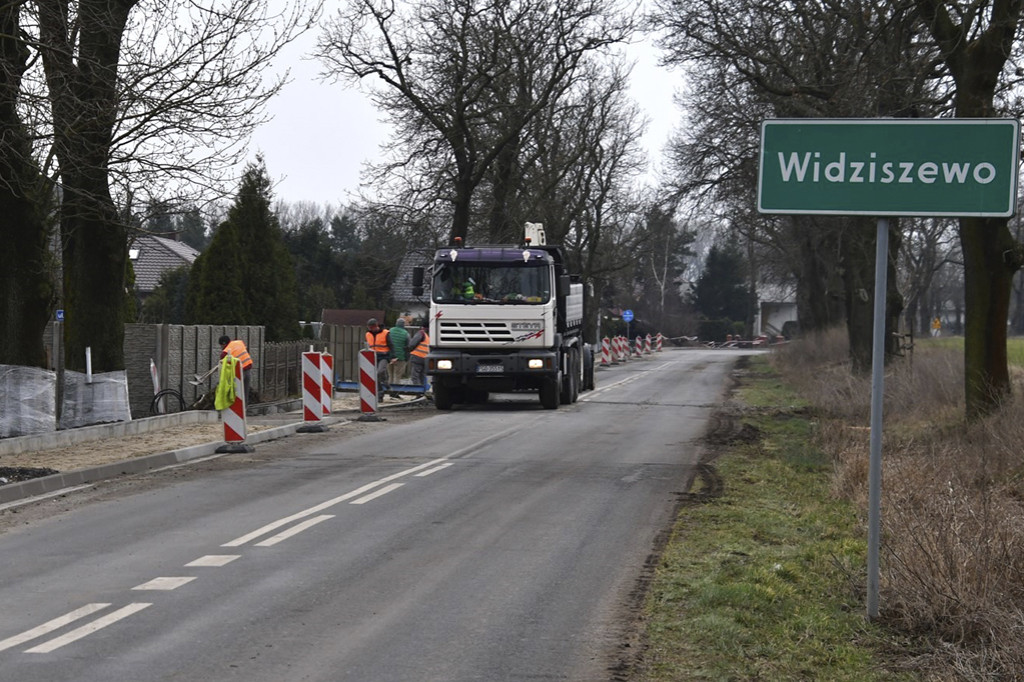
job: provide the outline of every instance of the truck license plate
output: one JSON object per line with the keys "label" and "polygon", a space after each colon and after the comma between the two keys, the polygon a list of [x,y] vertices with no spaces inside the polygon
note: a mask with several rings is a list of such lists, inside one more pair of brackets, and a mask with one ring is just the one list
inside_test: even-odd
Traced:
{"label": "truck license plate", "polygon": [[501,373],[503,370],[503,365],[499,364],[482,364],[477,366],[477,373]]}

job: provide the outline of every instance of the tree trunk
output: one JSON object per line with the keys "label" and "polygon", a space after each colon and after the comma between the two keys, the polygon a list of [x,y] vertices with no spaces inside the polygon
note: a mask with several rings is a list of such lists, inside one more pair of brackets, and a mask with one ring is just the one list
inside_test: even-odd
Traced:
{"label": "tree trunk", "polygon": [[61,220],[67,317],[66,332],[66,366],[71,369],[85,369],[85,347],[91,348],[93,368],[99,371],[124,369],[123,342],[127,300],[127,230],[120,220],[109,189],[108,163],[118,107],[117,78],[121,39],[130,13],[137,0],[83,0],[78,5],[78,22],[71,26],[65,0],[38,0],[41,46],[53,114],[56,152],[62,184]]}
{"label": "tree trunk", "polygon": [[873,220],[851,219],[847,223],[841,239],[842,267],[849,353],[853,372],[862,375],[870,373],[872,367],[873,343],[874,276],[875,250],[877,228]]}
{"label": "tree trunk", "polygon": [[16,110],[23,76],[29,55],[21,39],[20,13],[23,5],[16,3],[0,5],[0,139],[4,142],[0,167],[0,253],[0,364],[46,367],[46,360],[43,343],[43,333],[52,308],[54,289],[50,263],[46,184],[38,167],[32,159],[30,138]]}
{"label": "tree trunk", "polygon": [[794,217],[794,237],[799,245],[800,256],[795,274],[797,282],[797,310],[801,331],[807,333],[824,331],[843,322],[842,283],[840,277],[841,268],[835,256],[838,251],[837,238],[838,231],[832,223],[803,217]]}
{"label": "tree trunk", "polygon": [[81,371],[85,369],[86,347],[90,348],[93,370],[110,371],[124,368],[123,341],[128,301],[126,293],[127,273],[127,231],[119,223],[111,197],[102,195],[106,189],[106,175],[89,182],[83,179],[76,179],[70,183],[82,194],[72,195],[66,191],[62,208],[62,222],[64,263],[65,303],[68,314],[66,325],[66,367]]}
{"label": "tree trunk", "polygon": [[1007,319],[1013,274],[1019,268],[1016,259],[1006,256],[1017,253],[1017,246],[1008,232],[1006,219],[962,218],[960,222],[960,238],[964,258],[965,298],[965,392],[967,416],[972,419],[982,416],[996,407],[1010,392],[1006,345],[1007,337]]}

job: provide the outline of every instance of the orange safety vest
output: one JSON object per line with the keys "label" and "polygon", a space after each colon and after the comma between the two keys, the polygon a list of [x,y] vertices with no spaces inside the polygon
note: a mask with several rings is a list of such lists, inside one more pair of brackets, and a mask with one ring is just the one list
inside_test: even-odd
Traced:
{"label": "orange safety vest", "polygon": [[423,339],[415,348],[411,350],[411,355],[422,358],[425,358],[429,350],[429,344],[430,342],[429,335],[424,331]]}
{"label": "orange safety vest", "polygon": [[389,329],[382,329],[375,334],[371,331],[367,331],[365,337],[368,348],[379,354],[385,354],[389,352],[387,340]]}
{"label": "orange safety vest", "polygon": [[253,367],[253,361],[243,341],[239,340],[233,340],[224,347],[224,354],[230,353],[241,362],[243,370]]}

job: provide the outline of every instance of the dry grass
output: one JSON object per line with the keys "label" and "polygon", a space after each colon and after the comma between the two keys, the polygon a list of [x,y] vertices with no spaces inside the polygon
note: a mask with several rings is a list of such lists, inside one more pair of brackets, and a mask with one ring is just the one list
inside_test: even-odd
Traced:
{"label": "dry grass", "polygon": [[[1024,417],[1024,389],[1015,385],[1014,396],[999,412],[975,424],[964,421],[962,351],[922,342],[910,357],[895,359],[886,370],[884,414],[882,519],[883,523],[881,618],[905,633],[916,648],[908,663],[928,680],[1024,680]],[[851,376],[844,332],[834,332],[800,342],[773,354],[773,363],[815,408],[817,445],[832,455],[836,466],[833,484],[836,494],[853,501],[866,517],[867,505],[871,378]]]}

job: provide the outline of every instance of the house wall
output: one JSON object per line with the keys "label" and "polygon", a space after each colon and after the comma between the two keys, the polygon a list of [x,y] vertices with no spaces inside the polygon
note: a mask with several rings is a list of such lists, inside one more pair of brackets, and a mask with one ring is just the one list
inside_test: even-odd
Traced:
{"label": "house wall", "polygon": [[786,322],[798,320],[796,303],[784,302],[761,302],[760,307],[760,312],[758,328],[758,335],[776,336],[782,333],[783,326]]}

